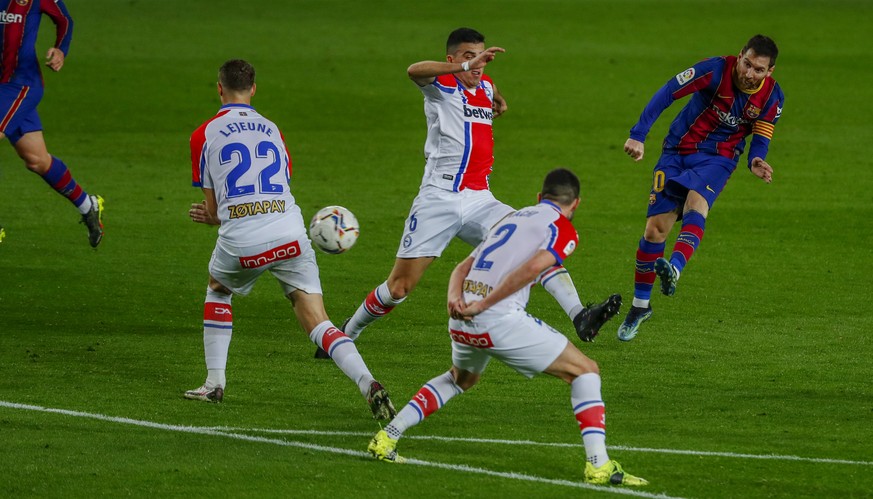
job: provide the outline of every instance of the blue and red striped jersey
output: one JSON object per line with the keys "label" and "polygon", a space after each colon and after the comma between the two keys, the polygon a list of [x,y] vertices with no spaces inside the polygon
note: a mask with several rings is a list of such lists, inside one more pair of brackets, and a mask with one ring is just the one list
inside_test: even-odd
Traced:
{"label": "blue and red striped jersey", "polygon": [[737,161],[744,150],[746,137],[753,135],[748,157],[750,163],[755,156],[765,159],[775,126],[781,115],[784,103],[784,93],[772,77],[766,77],[756,91],[748,93],[734,86],[732,75],[737,62],[737,56],[723,56],[704,60],[672,78],[655,94],[630,132],[630,138],[643,142],[651,127],[663,111],[676,100],[691,94],[690,99],[673,121],[663,144],[664,151],[686,155],[701,152],[720,155]]}
{"label": "blue and red striped jersey", "polygon": [[0,0],[0,83],[13,82],[28,86],[42,85],[42,77],[39,60],[36,53],[36,40],[42,14],[49,16],[56,26],[56,37],[54,47],[58,48],[67,56],[72,36],[73,22],[62,0]]}

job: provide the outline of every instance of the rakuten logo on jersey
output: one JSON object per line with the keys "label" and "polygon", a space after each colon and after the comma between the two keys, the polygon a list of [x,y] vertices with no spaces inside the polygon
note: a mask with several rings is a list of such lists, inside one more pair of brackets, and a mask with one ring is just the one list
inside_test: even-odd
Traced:
{"label": "rakuten logo on jersey", "polygon": [[742,124],[746,124],[750,122],[743,118],[735,116],[727,112],[725,112],[719,109],[713,104],[712,109],[718,116],[720,121],[724,124],[735,128]]}
{"label": "rakuten logo on jersey", "polygon": [[493,115],[492,109],[480,107],[470,107],[464,104],[463,108],[464,116],[467,121],[492,125]]}
{"label": "rakuten logo on jersey", "polygon": [[9,13],[4,10],[0,12],[0,24],[4,24],[23,23],[23,16],[20,14],[15,14]]}

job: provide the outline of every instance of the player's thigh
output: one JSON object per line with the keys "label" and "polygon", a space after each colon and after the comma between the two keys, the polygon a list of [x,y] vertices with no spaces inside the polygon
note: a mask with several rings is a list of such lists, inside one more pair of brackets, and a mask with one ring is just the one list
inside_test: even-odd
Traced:
{"label": "player's thigh", "polygon": [[467,190],[463,192],[462,204],[461,208],[462,226],[457,236],[472,246],[476,246],[482,242],[493,227],[505,217],[516,211],[514,208],[496,199],[489,190],[475,191]]}
{"label": "player's thigh", "polygon": [[424,187],[414,201],[405,224],[404,231],[396,256],[400,258],[439,257],[443,251],[457,234],[461,227],[460,206],[460,194],[432,187]]}
{"label": "player's thigh", "polygon": [[259,277],[266,270],[262,267],[254,268],[245,268],[241,265],[240,258],[217,242],[208,265],[210,276],[216,281],[234,293],[244,296],[250,293],[252,288]]}
{"label": "player's thigh", "polygon": [[292,304],[296,316],[303,329],[308,333],[312,331],[317,325],[329,319],[325,310],[323,300],[322,294],[310,293],[297,289],[287,295]]}
{"label": "player's thigh", "polygon": [[705,200],[710,210],[714,203],[725,187],[736,166],[736,162],[729,158],[717,155],[700,153],[687,156],[684,160],[686,169],[682,176],[678,177],[674,182],[681,185],[687,191],[697,192]]}
{"label": "player's thigh", "polygon": [[546,370],[564,350],[568,342],[567,337],[540,320],[522,311],[518,311],[495,318],[469,322],[450,320],[450,334],[454,345],[461,345],[469,349],[475,349],[488,356],[496,358],[521,374],[529,378]]}
{"label": "player's thigh", "polygon": [[14,144],[18,142],[24,134],[36,131],[43,130],[37,111],[37,106],[42,96],[42,88],[24,86],[11,83],[0,84],[0,131]]}
{"label": "player's thigh", "polygon": [[582,374],[591,373],[599,373],[599,368],[596,362],[586,356],[573,344],[568,342],[565,348],[561,353],[543,372],[561,379],[569,383]]}
{"label": "player's thigh", "polygon": [[683,170],[680,155],[668,154],[662,154],[653,170],[652,177],[652,184],[648,201],[647,217],[652,217],[658,215],[675,211],[683,205],[685,196],[684,193],[668,188],[671,181],[681,175]]}

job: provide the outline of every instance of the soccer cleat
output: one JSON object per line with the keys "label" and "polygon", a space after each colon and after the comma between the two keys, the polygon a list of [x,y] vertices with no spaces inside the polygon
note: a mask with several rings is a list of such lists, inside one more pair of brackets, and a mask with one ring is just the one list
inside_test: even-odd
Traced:
{"label": "soccer cleat", "polygon": [[625,319],[618,329],[618,338],[622,341],[630,341],[639,333],[639,327],[642,323],[650,318],[653,312],[651,305],[646,308],[632,306]]}
{"label": "soccer cleat", "polygon": [[655,260],[654,267],[655,272],[660,279],[661,291],[665,296],[673,296],[676,290],[676,286],[679,276],[675,268],[669,261],[662,257]]}
{"label": "soccer cleat", "polygon": [[223,399],[224,391],[222,386],[216,386],[212,388],[208,388],[205,384],[196,389],[186,391],[183,396],[187,399],[206,401],[206,402],[221,403]]}
{"label": "soccer cleat", "polygon": [[639,486],[646,485],[650,482],[642,478],[631,475],[623,470],[620,464],[614,460],[610,460],[599,468],[595,468],[591,462],[586,462],[584,477],[584,481],[591,484],[602,485],[620,485]]}
{"label": "soccer cleat", "polygon": [[589,342],[593,341],[598,334],[601,327],[619,312],[622,302],[622,297],[618,294],[613,294],[605,301],[595,306],[588,304],[573,320],[577,334],[582,341]]}
{"label": "soccer cleat", "polygon": [[405,463],[406,459],[398,455],[396,449],[397,440],[390,438],[385,430],[380,430],[371,440],[368,446],[369,453],[379,460],[391,463]]}
{"label": "soccer cleat", "polygon": [[98,246],[102,239],[104,233],[103,228],[102,217],[104,209],[104,199],[98,195],[90,195],[92,206],[88,213],[84,214],[80,223],[86,224],[89,234],[89,240],[90,244],[94,249]]}
{"label": "soccer cleat", "polygon": [[379,420],[392,420],[396,415],[396,411],[390,399],[387,391],[379,382],[375,380],[371,382],[367,397],[367,401],[373,414],[374,419]]}

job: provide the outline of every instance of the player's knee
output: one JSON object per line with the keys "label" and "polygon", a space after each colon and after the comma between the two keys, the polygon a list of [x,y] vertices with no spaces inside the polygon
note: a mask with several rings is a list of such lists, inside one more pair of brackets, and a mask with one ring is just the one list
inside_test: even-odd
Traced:
{"label": "player's knee", "polygon": [[650,223],[646,225],[644,235],[644,239],[649,242],[654,243],[661,243],[665,242],[668,235],[672,227],[668,227],[666,228],[659,225]]}
{"label": "player's knee", "polygon": [[51,165],[51,156],[43,156],[27,153],[25,153],[20,155],[27,169],[33,172],[41,175],[48,171]]}
{"label": "player's knee", "polygon": [[405,298],[411,291],[415,284],[409,280],[400,278],[402,279],[394,279],[389,281],[387,286],[392,299],[397,300]]}

